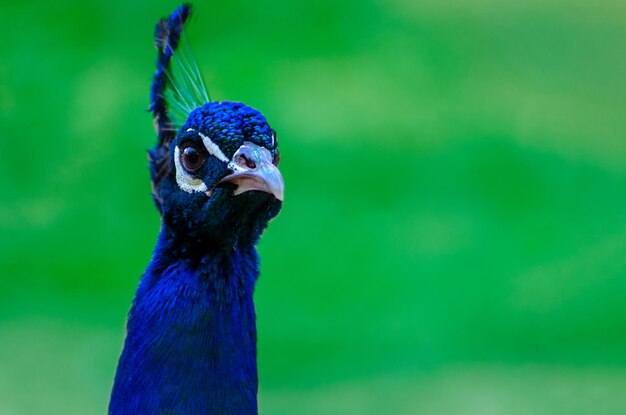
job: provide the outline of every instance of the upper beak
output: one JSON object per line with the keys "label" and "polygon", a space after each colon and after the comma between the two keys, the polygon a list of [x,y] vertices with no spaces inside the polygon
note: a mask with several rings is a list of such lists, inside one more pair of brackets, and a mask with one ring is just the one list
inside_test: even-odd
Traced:
{"label": "upper beak", "polygon": [[[278,200],[283,201],[284,195],[284,184],[282,176],[279,170],[272,162],[273,158],[270,152],[266,149],[249,142],[245,142],[235,154],[232,162],[228,165],[234,172],[221,180],[218,184],[228,182],[236,184],[238,186],[234,193],[236,195],[252,190],[262,191],[271,194]],[[238,161],[243,157],[248,161],[248,165],[238,163]]]}

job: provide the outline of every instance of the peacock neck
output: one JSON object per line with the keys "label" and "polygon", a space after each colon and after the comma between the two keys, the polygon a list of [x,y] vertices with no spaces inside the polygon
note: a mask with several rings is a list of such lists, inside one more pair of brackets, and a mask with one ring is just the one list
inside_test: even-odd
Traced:
{"label": "peacock neck", "polygon": [[258,384],[256,358],[256,333],[253,291],[258,274],[258,258],[253,246],[214,247],[184,246],[172,231],[163,227],[152,260],[140,283],[128,319],[127,336],[115,380],[109,412],[115,414],[256,414]]}

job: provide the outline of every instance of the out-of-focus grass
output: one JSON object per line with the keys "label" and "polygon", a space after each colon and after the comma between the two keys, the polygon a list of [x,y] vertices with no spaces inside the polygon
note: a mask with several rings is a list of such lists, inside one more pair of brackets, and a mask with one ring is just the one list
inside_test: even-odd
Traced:
{"label": "out-of-focus grass", "polygon": [[283,388],[262,394],[261,411],[274,414],[290,414],[294,412],[301,414],[414,414],[418,413],[471,415],[500,414],[522,415],[533,414],[588,414],[592,413],[615,414],[625,413],[626,406],[623,400],[615,399],[623,390],[624,370],[604,367],[579,368],[540,366],[454,366],[430,372],[404,376],[366,378],[353,381],[333,383],[314,390],[307,388]]}
{"label": "out-of-focus grass", "polygon": [[[260,404],[265,414],[443,414],[612,414],[626,411],[623,385],[626,339],[626,191],[626,65],[624,4],[528,0],[511,4],[493,1],[245,2],[226,4],[199,3],[189,34],[214,98],[243,101],[261,109],[278,131],[287,190],[285,207],[261,241],[262,273],[256,295],[259,328]],[[150,197],[144,149],[155,139],[146,109],[154,56],[151,40],[153,22],[177,5],[104,1],[55,3],[0,3],[0,15],[10,17],[0,31],[0,127],[0,414],[79,414],[104,412],[124,332],[124,321],[137,281],[149,259],[159,224]]]}

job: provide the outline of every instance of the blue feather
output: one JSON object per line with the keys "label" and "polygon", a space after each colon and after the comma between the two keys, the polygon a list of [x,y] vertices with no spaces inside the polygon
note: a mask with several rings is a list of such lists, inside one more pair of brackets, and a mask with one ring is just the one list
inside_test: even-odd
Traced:
{"label": "blue feather", "polygon": [[[127,335],[117,369],[109,407],[109,415],[175,414],[256,415],[258,380],[256,358],[256,330],[253,291],[259,272],[255,246],[270,220],[278,214],[282,206],[283,182],[277,167],[278,151],[275,133],[262,113],[241,103],[231,102],[210,102],[196,65],[181,53],[177,59],[175,51],[183,35],[183,27],[191,12],[190,5],[183,5],[156,25],[157,67],[151,91],[151,106],[158,137],[156,145],[149,153],[153,198],[162,217],[160,234],[150,263],[142,277],[128,317]],[[173,108],[180,110],[176,121]],[[172,69],[172,63],[176,64],[181,72]]]}
{"label": "blue feather", "polygon": [[141,414],[257,414],[257,384],[255,311],[252,298],[254,283],[258,277],[258,259],[254,248],[242,247],[231,252],[209,253],[195,260],[181,259],[176,255],[178,244],[174,235],[164,229],[155,248],[154,258],[143,277],[130,312],[127,328],[128,333],[116,376],[109,411],[110,415]]}

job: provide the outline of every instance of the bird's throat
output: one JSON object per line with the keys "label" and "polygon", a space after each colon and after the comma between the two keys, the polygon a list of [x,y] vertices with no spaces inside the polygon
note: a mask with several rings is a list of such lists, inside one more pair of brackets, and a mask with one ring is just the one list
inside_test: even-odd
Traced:
{"label": "bird's throat", "polygon": [[257,414],[257,381],[255,313],[252,295],[258,272],[258,259],[253,247],[238,247],[229,251],[208,251],[200,256],[185,256],[171,248],[172,239],[165,229],[160,237],[151,263],[141,281],[127,322],[127,336],[116,376],[109,410],[109,414],[155,414],[160,413],[201,414]]}

